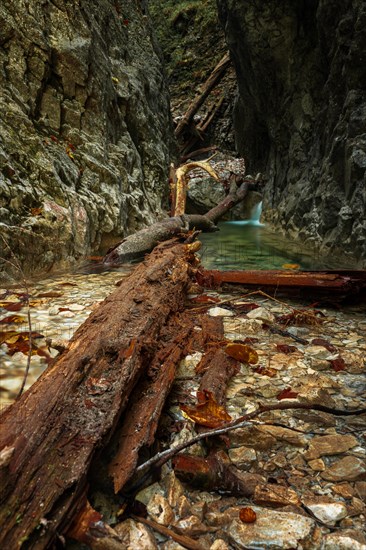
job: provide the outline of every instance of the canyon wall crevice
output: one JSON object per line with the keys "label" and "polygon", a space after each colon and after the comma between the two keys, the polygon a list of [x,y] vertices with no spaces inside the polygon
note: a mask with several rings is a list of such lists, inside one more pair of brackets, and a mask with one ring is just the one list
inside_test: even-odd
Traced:
{"label": "canyon wall crevice", "polygon": [[[129,0],[79,0],[72,2],[64,0],[2,0],[0,9],[0,232],[27,272],[35,272],[64,264],[95,251],[161,216],[167,196],[167,178],[172,130],[167,87],[160,56],[145,9],[145,2]],[[0,256],[10,259],[9,250],[3,239],[0,248]]]}
{"label": "canyon wall crevice", "polygon": [[313,246],[324,252],[338,252],[358,258],[364,266],[366,259],[366,6],[362,0],[311,0],[294,2],[290,0],[217,0],[220,18],[236,69],[239,90],[234,117],[237,149],[248,161],[250,171],[264,171],[268,178],[264,201],[264,221],[275,230]]}

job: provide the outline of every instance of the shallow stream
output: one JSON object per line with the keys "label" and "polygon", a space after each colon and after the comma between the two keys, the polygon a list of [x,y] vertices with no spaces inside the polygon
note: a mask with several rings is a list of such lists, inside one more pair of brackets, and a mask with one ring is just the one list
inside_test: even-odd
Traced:
{"label": "shallow stream", "polygon": [[[88,263],[71,273],[58,273],[43,279],[29,283],[30,307],[32,330],[35,334],[34,343],[42,353],[33,355],[26,387],[30,386],[46,367],[48,362],[57,354],[57,348],[66,344],[76,330],[86,319],[92,310],[101,301],[113,290],[115,283],[130,271],[131,265],[111,270],[96,262]],[[313,270],[341,268],[339,262],[333,265],[330,261],[304,251],[301,247],[290,247],[286,239],[270,232],[259,222],[259,210],[253,213],[253,219],[248,221],[220,223],[220,232],[201,235],[202,247],[201,251],[202,263],[206,268],[217,269],[294,269]],[[29,330],[26,301],[24,300],[25,288],[20,285],[12,289],[0,288],[0,332],[2,345],[0,345],[0,407],[5,406],[15,398],[20,387],[26,366],[28,345],[26,340]],[[25,344],[16,335],[24,333]]]}
{"label": "shallow stream", "polygon": [[350,261],[345,259],[325,257],[315,250],[310,250],[300,243],[291,242],[288,238],[268,230],[259,220],[261,208],[261,203],[254,208],[251,220],[223,222],[219,224],[220,231],[213,233],[204,233],[199,236],[202,243],[201,256],[202,262],[207,269],[229,270],[234,269],[261,270],[282,269],[295,269],[307,271],[350,269]]}

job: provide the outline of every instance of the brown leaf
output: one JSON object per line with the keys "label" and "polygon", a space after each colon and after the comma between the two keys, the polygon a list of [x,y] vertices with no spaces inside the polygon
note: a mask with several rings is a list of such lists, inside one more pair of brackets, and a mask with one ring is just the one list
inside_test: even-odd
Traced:
{"label": "brown leaf", "polygon": [[15,324],[13,323],[19,324],[27,322],[25,321],[27,320],[23,317],[18,315],[10,315],[0,320],[0,324]]}
{"label": "brown leaf", "polygon": [[256,521],[257,517],[256,513],[252,508],[248,507],[245,507],[241,509],[240,508],[239,515],[240,520],[244,523],[253,523]]}
{"label": "brown leaf", "polygon": [[259,366],[260,367],[255,368],[254,371],[255,372],[264,376],[273,377],[275,377],[277,374],[277,370],[272,368],[267,368]]}
{"label": "brown leaf", "polygon": [[316,338],[311,341],[311,343],[312,345],[317,346],[322,346],[331,352],[336,352],[338,348],[326,340],[322,338]]}
{"label": "brown leaf", "polygon": [[22,302],[0,302],[0,308],[2,308],[8,311],[11,311],[16,312],[21,310],[24,305]]}
{"label": "brown leaf", "polygon": [[331,366],[333,370],[337,372],[344,371],[346,368],[346,364],[344,360],[340,355],[339,357],[333,360],[330,360]]}
{"label": "brown leaf", "polygon": [[70,529],[67,533],[67,536],[82,543],[87,544],[90,542],[90,536],[88,532],[93,527],[95,523],[99,522],[102,518],[101,514],[92,508],[89,502],[86,500],[85,506],[76,518]]}
{"label": "brown leaf", "polygon": [[21,336],[21,333],[20,333],[16,331],[1,331],[0,334],[0,345],[4,343],[8,344],[12,344],[16,342]]}
{"label": "brown leaf", "polygon": [[278,351],[285,354],[289,354],[298,351],[297,347],[295,346],[284,344],[278,344],[276,345],[277,351]]}
{"label": "brown leaf", "polygon": [[246,337],[243,341],[242,343],[246,344],[250,344],[251,345],[255,343],[259,342],[259,338],[253,337]]}
{"label": "brown leaf", "polygon": [[183,405],[180,406],[181,410],[192,420],[198,424],[211,428],[216,428],[227,422],[231,421],[231,416],[226,412],[225,408],[217,403],[212,393],[206,390],[196,392],[197,394],[198,404],[194,407],[190,407]]}
{"label": "brown leaf", "polygon": [[46,292],[42,292],[37,295],[37,298],[41,298],[48,297],[52,298],[57,297],[61,297],[63,294],[63,292],[52,291],[48,291]]}
{"label": "brown leaf", "polygon": [[241,362],[245,363],[256,364],[258,361],[258,355],[256,351],[252,348],[244,344],[231,343],[227,344],[224,350],[226,354]]}
{"label": "brown leaf", "polygon": [[298,396],[298,392],[293,391],[290,387],[288,388],[286,388],[280,392],[277,396],[278,401],[279,400],[286,399],[292,399],[297,397]]}

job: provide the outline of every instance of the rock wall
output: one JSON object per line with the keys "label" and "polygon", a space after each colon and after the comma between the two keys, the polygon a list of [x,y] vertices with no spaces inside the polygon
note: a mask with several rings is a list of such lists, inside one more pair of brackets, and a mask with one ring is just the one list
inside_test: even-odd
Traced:
{"label": "rock wall", "polygon": [[268,178],[263,210],[264,221],[275,229],[308,244],[312,244],[323,252],[339,252],[361,259],[361,266],[366,264],[366,36],[366,3],[362,0],[252,0],[217,0],[220,17],[237,72],[239,93],[236,104],[234,120],[238,153],[247,159],[250,171],[264,171]]}
{"label": "rock wall", "polygon": [[152,34],[144,0],[1,0],[0,9],[0,225],[1,234],[0,257],[10,258],[9,246],[27,273],[62,265],[104,247],[162,215],[162,202],[167,198],[167,180],[171,134],[168,94],[159,53]]}

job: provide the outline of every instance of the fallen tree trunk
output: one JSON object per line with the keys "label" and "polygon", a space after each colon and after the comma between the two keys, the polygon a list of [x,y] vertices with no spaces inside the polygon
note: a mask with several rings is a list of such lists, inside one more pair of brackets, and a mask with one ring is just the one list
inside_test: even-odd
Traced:
{"label": "fallen tree trunk", "polygon": [[238,189],[236,182],[236,176],[233,174],[231,188],[229,194],[216,206],[204,215],[183,215],[171,217],[156,223],[133,234],[125,238],[122,242],[117,244],[114,248],[110,249],[104,259],[104,263],[108,265],[116,265],[124,263],[140,258],[145,254],[151,251],[158,243],[169,239],[179,234],[187,232],[191,229],[195,229],[205,231],[213,231],[217,230],[216,223],[221,217],[233,207],[244,199],[248,191],[251,187],[249,182],[243,182]]}
{"label": "fallen tree trunk", "polygon": [[19,400],[5,410],[1,418],[2,426],[0,437],[0,546],[5,549],[25,547],[35,549],[47,548],[59,532],[67,528],[71,519],[85,498],[88,471],[95,455],[108,441],[114,431],[136,385],[145,374],[158,346],[161,330],[171,314],[183,308],[187,285],[190,281],[190,264],[193,260],[192,246],[169,242],[159,247],[125,279],[119,288],[109,296],[77,331],[66,349],[59,358]]}

